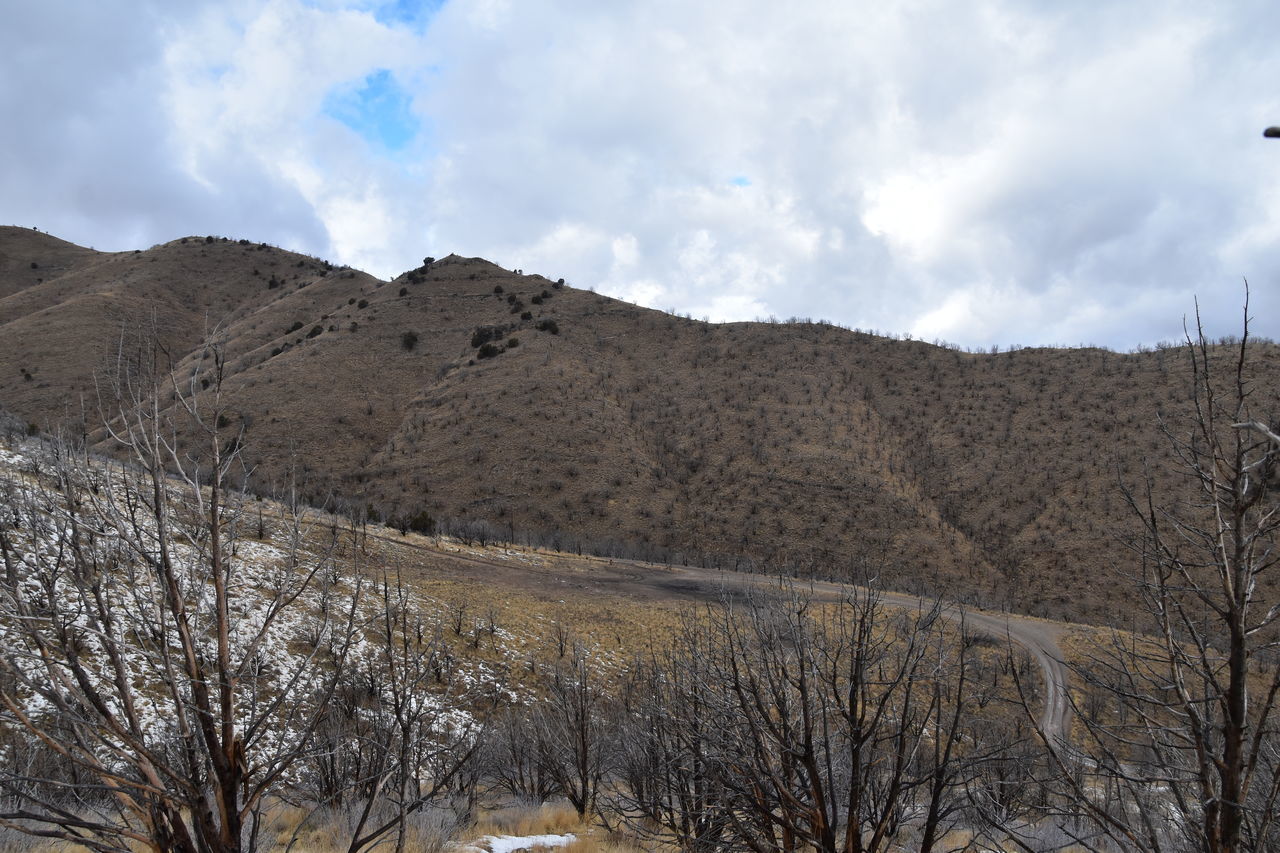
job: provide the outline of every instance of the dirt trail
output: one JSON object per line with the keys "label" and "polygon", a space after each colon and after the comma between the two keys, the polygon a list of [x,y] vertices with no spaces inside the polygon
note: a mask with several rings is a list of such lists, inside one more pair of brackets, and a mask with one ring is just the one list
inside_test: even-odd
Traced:
{"label": "dirt trail", "polygon": [[[702,601],[716,600],[729,590],[777,586],[779,578],[772,576],[583,556],[543,555],[540,561],[516,560],[496,550],[471,548],[455,550],[411,542],[401,537],[368,535],[393,545],[427,552],[449,563],[464,574],[475,575],[468,567],[481,566],[485,571],[475,579],[487,583],[511,584],[523,589],[559,596],[561,592],[652,600],[684,599]],[[944,617],[964,623],[999,641],[1012,641],[1032,656],[1042,673],[1044,704],[1039,723],[1044,735],[1065,745],[1070,728],[1069,671],[1058,643],[1062,627],[1046,621],[1024,616],[946,605],[942,611]],[[797,585],[828,598],[837,598],[859,591],[855,586],[823,581],[796,581]],[[884,604],[902,608],[932,608],[935,600],[898,593],[880,592]],[[514,548],[511,553],[530,556],[539,554]]]}

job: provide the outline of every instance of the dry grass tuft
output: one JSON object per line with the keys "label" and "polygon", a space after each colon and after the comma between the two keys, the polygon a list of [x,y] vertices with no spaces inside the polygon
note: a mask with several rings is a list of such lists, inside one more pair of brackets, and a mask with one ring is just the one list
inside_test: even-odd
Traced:
{"label": "dry grass tuft", "polygon": [[466,832],[467,836],[501,835],[518,836],[578,834],[585,829],[575,810],[566,803],[545,803],[540,805],[533,804],[508,806],[490,811],[481,816]]}

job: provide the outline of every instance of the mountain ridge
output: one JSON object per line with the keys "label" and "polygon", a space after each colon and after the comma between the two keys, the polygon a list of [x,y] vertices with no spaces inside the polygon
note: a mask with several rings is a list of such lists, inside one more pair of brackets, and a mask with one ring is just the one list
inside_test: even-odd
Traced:
{"label": "mountain ridge", "polygon": [[[0,229],[0,404],[41,427],[92,419],[96,376],[108,371],[122,338],[148,325],[184,381],[201,369],[202,343],[216,335],[227,353],[221,386],[228,430],[243,431],[246,459],[264,490],[296,481],[308,497],[393,519],[482,520],[496,533],[638,557],[846,578],[877,574],[893,588],[947,593],[1040,615],[1104,622],[1123,612],[1101,581],[1133,562],[1119,538],[1129,527],[1117,482],[1137,482],[1149,458],[1159,485],[1175,484],[1155,422],[1185,406],[1189,384],[1176,349],[1120,354],[1098,349],[1027,349],[974,354],[920,342],[887,339],[820,323],[705,323],[646,309],[540,276],[507,271],[485,260],[449,255],[388,280],[248,240],[187,237],[135,252],[98,253],[22,229]],[[1276,346],[1259,346],[1258,385],[1272,395],[1280,375]]]}

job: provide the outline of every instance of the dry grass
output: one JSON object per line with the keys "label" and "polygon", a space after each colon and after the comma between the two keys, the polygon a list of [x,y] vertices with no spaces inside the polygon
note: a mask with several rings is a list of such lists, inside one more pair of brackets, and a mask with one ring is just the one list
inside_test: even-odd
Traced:
{"label": "dry grass", "polygon": [[466,834],[472,836],[497,835],[520,836],[577,834],[586,829],[574,809],[566,803],[545,803],[538,805],[517,805],[498,808],[486,812],[466,830]]}
{"label": "dry grass", "polygon": [[[708,325],[647,310],[473,259],[449,258],[390,283],[258,244],[194,238],[136,253],[96,254],[23,229],[0,229],[0,348],[0,399],[25,419],[48,425],[79,409],[125,318],[156,314],[170,352],[194,352],[210,316],[224,321],[230,356],[226,391],[231,427],[245,427],[247,452],[264,489],[287,483],[291,467],[312,497],[336,495],[396,517],[427,510],[436,518],[483,518],[497,529],[560,534],[564,546],[612,541],[634,554],[837,573],[868,565],[893,589],[949,590],[1038,615],[1106,620],[1117,613],[1111,568],[1131,561],[1113,534],[1126,517],[1115,479],[1136,480],[1144,459],[1168,456],[1153,424],[1158,409],[1175,416],[1186,400],[1185,373],[1176,350],[1125,355],[1084,348],[974,354],[810,323]],[[479,359],[470,339],[475,328],[496,325],[521,344],[492,359]],[[1280,352],[1266,346],[1258,363],[1257,388],[1280,387]],[[511,297],[523,302],[530,319],[512,311]],[[559,334],[537,329],[548,318],[558,322]],[[401,341],[406,330],[419,335],[411,351]],[[1152,473],[1167,485],[1173,476],[1157,467]],[[198,359],[186,357],[178,370],[193,370]]]}

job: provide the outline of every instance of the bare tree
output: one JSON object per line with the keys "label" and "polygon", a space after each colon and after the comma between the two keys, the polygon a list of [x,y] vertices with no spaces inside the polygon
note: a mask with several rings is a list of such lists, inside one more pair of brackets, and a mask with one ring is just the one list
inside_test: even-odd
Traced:
{"label": "bare tree", "polygon": [[1252,359],[1275,356],[1250,342],[1247,298],[1243,333],[1236,345],[1210,345],[1198,320],[1186,344],[1191,382],[1189,414],[1185,421],[1161,420],[1161,430],[1170,447],[1174,477],[1149,470],[1143,484],[1124,493],[1141,527],[1131,544],[1141,570],[1137,580],[1150,634],[1116,635],[1077,670],[1093,701],[1077,707],[1086,738],[1077,749],[1048,743],[1072,802],[1094,821],[1111,845],[1136,850],[1229,853],[1278,849],[1280,842],[1276,819],[1280,782],[1276,764],[1280,669],[1276,656],[1280,612],[1273,573],[1280,551],[1280,438],[1277,434],[1275,388],[1256,388],[1250,380]]}
{"label": "bare tree", "polygon": [[718,757],[724,722],[713,660],[720,654],[721,635],[716,631],[717,619],[686,617],[672,644],[637,662],[624,699],[620,745],[619,777],[612,791],[612,805],[634,832],[671,841],[687,853],[712,853],[728,843],[729,811],[734,805],[720,777]]}
{"label": "bare tree", "polygon": [[492,788],[518,798],[539,803],[544,802],[555,793],[556,785],[548,771],[547,762],[540,757],[538,747],[538,730],[532,709],[520,707],[509,707],[496,715],[488,729],[482,748],[481,760],[485,779]]}
{"label": "bare tree", "polygon": [[969,788],[1007,744],[981,706],[991,700],[996,687],[978,681],[977,643],[963,623],[944,618],[939,606],[916,613],[886,609],[875,591],[862,591],[839,602],[816,602],[799,590],[787,589],[774,599],[750,597],[690,621],[671,650],[654,654],[642,669],[627,701],[621,782],[613,796],[630,827],[660,836],[687,851],[738,850],[783,853],[805,849],[846,853],[884,851],[912,842],[914,850],[937,851],[950,831],[971,816]]}
{"label": "bare tree", "polygon": [[[156,356],[128,364],[117,377],[106,430],[128,459],[124,466],[91,460],[84,449],[53,443],[32,476],[7,482],[0,536],[5,578],[0,586],[0,696],[7,739],[36,760],[0,762],[0,788],[11,803],[0,812],[0,825],[98,850],[237,851],[252,847],[262,808],[305,754],[322,709],[335,688],[352,636],[358,581],[346,579],[348,606],[317,613],[313,605],[318,575],[333,572],[332,554],[307,545],[305,516],[295,514],[291,534],[272,548],[271,570],[236,554],[249,521],[241,509],[245,497],[230,484],[247,476],[240,468],[239,434],[228,435],[221,405],[222,351],[213,346],[204,353],[211,370],[164,382],[151,368]],[[300,653],[281,653],[299,634],[298,613],[323,640]]]}
{"label": "bare tree", "polygon": [[490,710],[492,689],[471,687],[455,668],[439,624],[424,619],[401,580],[384,572],[379,589],[379,611],[371,628],[376,637],[376,651],[360,669],[360,679],[369,689],[363,714],[371,723],[361,728],[357,747],[367,755],[364,773],[355,781],[362,801],[347,853],[369,850],[394,833],[396,853],[405,851],[409,817],[452,792],[469,798],[471,776],[465,772],[482,742],[482,726],[475,715]]}
{"label": "bare tree", "polygon": [[567,660],[550,669],[544,685],[546,696],[534,718],[536,730],[536,748],[545,773],[554,783],[556,790],[568,799],[580,817],[594,812],[602,783],[610,771],[614,751],[611,739],[612,709],[604,678],[593,666],[588,648],[575,642]]}

